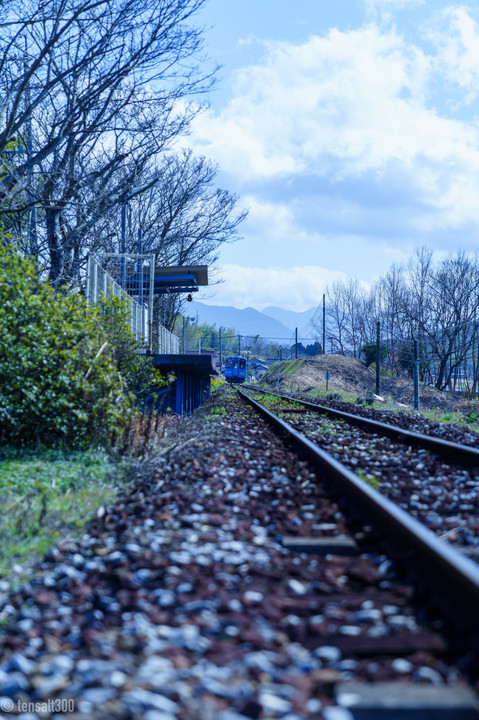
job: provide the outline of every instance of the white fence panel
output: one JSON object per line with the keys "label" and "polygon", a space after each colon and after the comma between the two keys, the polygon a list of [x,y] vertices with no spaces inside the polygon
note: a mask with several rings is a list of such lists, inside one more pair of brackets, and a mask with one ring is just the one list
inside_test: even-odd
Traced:
{"label": "white fence panel", "polygon": [[[125,299],[130,309],[130,327],[136,339],[147,343],[151,352],[157,354],[179,354],[179,338],[159,324],[151,327],[151,337],[148,337],[148,330],[145,326],[145,317],[144,308],[131,297],[120,285],[100,264],[94,257],[89,256],[87,267],[86,299],[92,305],[97,303],[102,295],[107,298],[113,295]],[[149,307],[148,312],[152,312]]]}
{"label": "white fence panel", "polygon": [[152,350],[154,353],[161,354],[179,354],[179,338],[170,332],[160,324],[153,326]]}

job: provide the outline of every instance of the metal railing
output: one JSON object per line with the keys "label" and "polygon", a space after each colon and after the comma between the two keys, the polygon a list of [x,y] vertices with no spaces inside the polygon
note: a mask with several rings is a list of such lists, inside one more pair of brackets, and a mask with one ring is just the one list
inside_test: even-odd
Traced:
{"label": "metal railing", "polygon": [[106,299],[112,296],[119,297],[125,301],[129,309],[130,317],[130,326],[135,339],[143,343],[145,347],[153,354],[179,354],[179,338],[161,325],[152,322],[154,296],[150,293],[149,304],[140,304],[127,292],[123,289],[118,281],[106,270],[102,266],[96,258],[90,255],[88,259],[86,281],[86,298],[89,304],[93,305],[97,303],[103,295]]}
{"label": "metal railing", "polygon": [[152,324],[152,352],[159,354],[179,354],[180,351],[179,346],[179,338],[167,330],[166,328],[159,324]]}

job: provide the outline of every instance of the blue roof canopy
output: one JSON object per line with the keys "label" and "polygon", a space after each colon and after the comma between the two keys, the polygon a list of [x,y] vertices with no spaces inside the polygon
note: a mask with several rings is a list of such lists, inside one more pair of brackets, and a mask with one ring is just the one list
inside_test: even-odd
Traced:
{"label": "blue roof canopy", "polygon": [[[205,264],[200,266],[177,266],[165,267],[155,266],[154,273],[153,290],[153,294],[166,294],[186,292],[197,292],[200,286],[208,285],[208,268]],[[143,292],[146,296],[150,290],[150,278],[149,267],[144,267],[142,272],[137,270],[135,273],[127,275],[126,288],[130,294],[137,294],[142,283],[143,287]]]}

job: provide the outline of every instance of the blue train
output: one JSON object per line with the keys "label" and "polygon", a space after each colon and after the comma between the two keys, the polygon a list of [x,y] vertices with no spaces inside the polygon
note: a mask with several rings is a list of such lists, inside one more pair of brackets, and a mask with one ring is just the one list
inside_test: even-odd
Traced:
{"label": "blue train", "polygon": [[245,382],[247,374],[247,362],[246,358],[238,356],[231,356],[225,358],[225,369],[224,373],[226,381],[232,383],[241,383]]}

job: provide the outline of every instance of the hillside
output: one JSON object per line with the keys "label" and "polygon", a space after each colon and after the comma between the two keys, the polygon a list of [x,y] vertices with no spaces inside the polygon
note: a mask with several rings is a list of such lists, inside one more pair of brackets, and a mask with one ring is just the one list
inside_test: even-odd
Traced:
{"label": "hillside", "polygon": [[[376,381],[375,370],[365,367],[365,363],[355,358],[327,354],[294,361],[283,361],[280,367],[280,390],[287,392],[313,393],[326,388],[325,373],[328,369],[330,373],[328,388],[333,394],[335,390],[342,390],[363,398],[371,398],[375,390]],[[386,403],[407,405],[412,408],[414,404],[413,384],[410,378],[399,378],[381,375],[380,394]],[[465,402],[447,392],[441,392],[429,387],[420,386],[420,403],[422,409],[459,410]],[[272,389],[276,388],[277,376],[277,366],[276,364],[260,379]],[[473,409],[472,404],[468,403],[468,409]]]}

